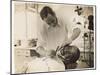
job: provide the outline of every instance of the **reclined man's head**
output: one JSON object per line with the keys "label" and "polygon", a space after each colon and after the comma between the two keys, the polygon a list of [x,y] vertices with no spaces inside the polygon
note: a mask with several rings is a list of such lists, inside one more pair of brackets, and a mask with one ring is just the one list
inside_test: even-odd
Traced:
{"label": "reclined man's head", "polygon": [[54,50],[50,50],[48,51],[47,52],[47,56],[51,57],[49,58],[54,58],[56,55],[56,51]]}
{"label": "reclined man's head", "polygon": [[39,46],[36,50],[37,54],[38,52],[41,58],[41,56],[46,56],[46,50],[41,46]]}

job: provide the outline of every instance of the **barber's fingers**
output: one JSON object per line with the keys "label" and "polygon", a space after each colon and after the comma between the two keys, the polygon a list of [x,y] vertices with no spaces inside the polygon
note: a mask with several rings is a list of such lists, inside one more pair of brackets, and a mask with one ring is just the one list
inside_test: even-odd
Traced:
{"label": "barber's fingers", "polygon": [[69,45],[73,42],[70,40],[66,41],[60,46],[63,47],[64,47]]}

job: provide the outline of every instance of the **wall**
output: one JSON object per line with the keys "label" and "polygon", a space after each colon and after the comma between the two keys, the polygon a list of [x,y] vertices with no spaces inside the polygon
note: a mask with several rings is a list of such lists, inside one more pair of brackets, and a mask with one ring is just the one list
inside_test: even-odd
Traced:
{"label": "wall", "polygon": [[37,29],[36,31],[37,27],[36,29],[37,25],[37,18],[36,9],[33,10],[35,11],[30,11],[29,8],[28,4],[29,4],[31,3],[26,4],[25,2],[14,2],[14,16],[13,14],[14,18],[14,26],[13,24],[14,28],[14,41],[16,44],[18,40],[21,40],[22,45],[25,47],[26,46],[26,42],[27,44],[29,39],[30,40],[33,38],[37,38]]}

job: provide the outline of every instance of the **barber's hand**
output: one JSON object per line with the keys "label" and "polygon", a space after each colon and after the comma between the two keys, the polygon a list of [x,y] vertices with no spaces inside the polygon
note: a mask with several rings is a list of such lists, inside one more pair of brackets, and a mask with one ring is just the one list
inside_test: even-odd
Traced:
{"label": "barber's hand", "polygon": [[60,46],[63,47],[67,45],[70,45],[72,42],[71,38],[70,40],[69,38],[68,41],[66,41]]}

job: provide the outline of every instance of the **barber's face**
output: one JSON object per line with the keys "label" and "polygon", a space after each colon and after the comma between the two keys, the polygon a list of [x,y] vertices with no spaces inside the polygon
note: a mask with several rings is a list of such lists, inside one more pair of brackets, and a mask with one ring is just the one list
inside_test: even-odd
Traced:
{"label": "barber's face", "polygon": [[57,23],[56,17],[51,15],[52,14],[48,14],[46,19],[45,17],[44,20],[49,26],[55,27]]}

